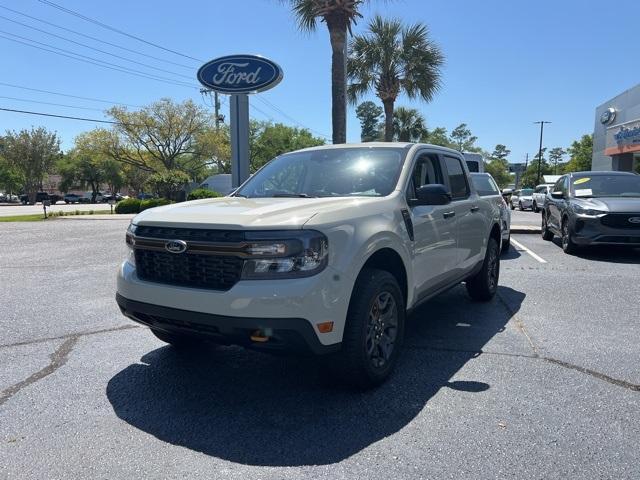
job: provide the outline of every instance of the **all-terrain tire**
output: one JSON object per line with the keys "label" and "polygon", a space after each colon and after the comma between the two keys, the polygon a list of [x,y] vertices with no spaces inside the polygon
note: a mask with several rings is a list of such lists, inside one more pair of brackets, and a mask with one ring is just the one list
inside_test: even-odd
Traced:
{"label": "all-terrain tire", "polygon": [[466,284],[467,292],[473,300],[482,301],[487,301],[491,300],[497,291],[499,276],[500,265],[499,246],[495,238],[491,237],[488,242],[487,248],[482,267],[479,272],[472,277],[466,280]]}

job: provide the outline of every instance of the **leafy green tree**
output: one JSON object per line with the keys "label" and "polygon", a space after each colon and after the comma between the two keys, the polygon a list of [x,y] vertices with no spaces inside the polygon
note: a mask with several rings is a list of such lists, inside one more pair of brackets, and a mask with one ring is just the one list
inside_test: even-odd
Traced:
{"label": "leafy green tree", "polygon": [[[217,129],[213,126],[208,126],[196,135],[196,157],[200,158],[208,168],[209,173],[231,173],[231,148],[229,127],[220,125]],[[250,125],[250,138],[254,124],[253,121]],[[189,168],[184,171],[189,171]]]}
{"label": "leafy green tree", "polygon": [[412,108],[398,107],[394,112],[394,137],[401,142],[418,142],[423,136],[428,135],[428,133],[425,120],[418,110]]}
{"label": "leafy green tree", "polygon": [[324,22],[328,28],[332,52],[331,72],[332,84],[332,139],[334,144],[346,143],[346,50],[347,34],[351,32],[351,28],[358,18],[362,16],[359,10],[368,0],[288,0],[301,30],[306,31],[315,31],[319,20]]}
{"label": "leafy green tree", "polygon": [[355,36],[349,46],[349,56],[347,66],[347,75],[351,82],[348,88],[349,99],[354,103],[369,91],[373,91],[383,104],[385,117],[385,141],[393,141],[393,119],[394,105],[399,95],[403,93],[411,99],[417,98],[430,102],[441,85],[441,68],[444,62],[444,57],[440,49],[430,38],[427,27],[420,23],[408,26],[403,25],[399,19],[386,20],[376,15],[369,24],[367,34]]}
{"label": "leafy green tree", "polygon": [[491,158],[489,162],[485,164],[485,171],[491,174],[500,187],[500,188],[504,188],[511,183],[512,178],[509,172],[509,165],[507,160],[498,158]]}
{"label": "leafy green tree", "polygon": [[591,165],[593,152],[593,140],[592,135],[582,135],[581,139],[574,141],[571,146],[567,149],[570,159],[565,168],[566,173],[567,172],[589,171],[591,169]]}
{"label": "leafy green tree", "polygon": [[0,156],[0,189],[10,194],[10,195],[22,190],[24,186],[24,177],[17,167],[10,165],[7,160]]}
{"label": "leafy green tree", "polygon": [[438,127],[434,129],[427,132],[420,140],[423,143],[428,143],[434,145],[441,146],[449,148],[455,148],[455,145],[451,141],[448,135],[446,128],[442,127]]}
{"label": "leafy green tree", "polygon": [[250,162],[251,172],[255,171],[272,159],[284,153],[304,148],[322,145],[325,143],[324,139],[315,137],[306,129],[288,126],[278,123],[251,121],[252,125],[250,129]]}
{"label": "leafy green tree", "polygon": [[566,155],[566,151],[561,147],[556,147],[551,149],[549,153],[549,163],[553,166],[553,170],[554,174],[558,174],[559,166],[562,162],[564,155]]}
{"label": "leafy green tree", "polygon": [[36,194],[41,185],[45,175],[53,171],[55,162],[60,158],[60,140],[55,132],[50,132],[43,126],[29,130],[24,129],[19,132],[7,131],[3,141],[3,156],[8,165],[17,177],[23,180],[24,188],[31,204],[35,203]]}
{"label": "leafy green tree", "polygon": [[472,134],[466,123],[462,123],[454,129],[451,133],[451,141],[456,145],[456,149],[462,152],[468,152],[472,151],[476,149],[475,144],[477,137],[472,135]]}
{"label": "leafy green tree", "polygon": [[360,121],[361,127],[361,142],[369,142],[379,140],[379,134],[380,118],[383,113],[383,109],[371,101],[365,101],[358,105],[356,109],[356,115]]}
{"label": "leafy green tree", "polygon": [[509,156],[511,152],[505,145],[501,144],[497,144],[494,149],[490,156],[491,159],[501,159],[499,160],[505,159]]}
{"label": "leafy green tree", "polygon": [[105,177],[103,167],[101,163],[100,158],[79,150],[73,150],[66,155],[57,163],[57,169],[62,178],[59,187],[61,191],[65,192],[74,187],[86,188],[90,188],[92,193],[92,202],[95,202],[98,193]]}
{"label": "leafy green tree", "polygon": [[183,189],[190,179],[189,175],[184,172],[177,170],[167,170],[169,171],[155,173],[151,175],[148,181],[149,184],[155,193],[164,198],[177,201],[179,192]]}
{"label": "leafy green tree", "polygon": [[180,103],[176,103],[170,99],[164,98],[137,111],[129,112],[125,107],[117,106],[111,108],[107,112],[117,123],[107,145],[110,156],[116,160],[135,166],[153,173],[181,169],[183,160],[192,161],[196,151],[196,137],[211,121],[211,116],[203,109],[190,100]]}

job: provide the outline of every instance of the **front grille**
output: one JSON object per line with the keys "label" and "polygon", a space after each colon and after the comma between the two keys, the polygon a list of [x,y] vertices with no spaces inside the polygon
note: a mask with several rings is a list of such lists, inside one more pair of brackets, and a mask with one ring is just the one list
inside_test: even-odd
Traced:
{"label": "front grille", "polygon": [[177,239],[185,241],[212,242],[239,242],[244,240],[245,236],[243,231],[233,230],[219,230],[203,229],[181,228],[174,228],[147,226],[140,226],[136,227],[135,235],[141,237],[166,239],[171,240]]}
{"label": "front grille", "polygon": [[181,254],[148,250],[136,249],[135,254],[137,274],[143,280],[174,285],[216,290],[228,290],[239,281],[244,261],[240,257],[191,254],[187,253]]}
{"label": "front grille", "polygon": [[601,218],[601,223],[606,226],[615,228],[636,229],[640,229],[640,223],[635,223],[629,222],[629,218],[640,217],[640,213],[635,213],[633,214],[608,214],[602,217]]}

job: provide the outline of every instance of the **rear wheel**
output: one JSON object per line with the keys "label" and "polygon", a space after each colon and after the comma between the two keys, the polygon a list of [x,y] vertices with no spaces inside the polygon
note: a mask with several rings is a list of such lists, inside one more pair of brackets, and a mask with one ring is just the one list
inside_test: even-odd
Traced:
{"label": "rear wheel", "polygon": [[541,232],[543,240],[548,241],[552,240],[554,236],[553,232],[548,228],[548,222],[547,215],[543,211],[542,216]]}
{"label": "rear wheel", "polygon": [[565,253],[570,254],[575,254],[578,248],[578,247],[572,240],[572,235],[573,233],[571,228],[569,225],[569,221],[565,218],[562,224],[562,248]]}
{"label": "rear wheel", "polygon": [[534,213],[538,213],[540,211],[538,207],[537,208],[537,203],[535,202],[533,202],[532,211],[533,209]]}
{"label": "rear wheel", "polygon": [[499,252],[499,248],[497,240],[491,236],[488,243],[484,261],[481,269],[476,275],[466,280],[466,287],[468,292],[472,299],[480,301],[487,301],[493,298],[497,290],[500,266]]}
{"label": "rear wheel", "polygon": [[388,272],[376,269],[364,269],[359,275],[351,298],[344,331],[341,351],[334,358],[333,367],[346,382],[359,388],[370,388],[380,384],[390,375],[396,365],[403,341],[405,316],[404,298],[395,277]]}

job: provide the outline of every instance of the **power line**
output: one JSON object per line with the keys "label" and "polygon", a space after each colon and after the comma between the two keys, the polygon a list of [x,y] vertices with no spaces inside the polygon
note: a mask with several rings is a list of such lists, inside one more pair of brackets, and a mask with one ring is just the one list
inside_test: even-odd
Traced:
{"label": "power line", "polygon": [[48,102],[22,98],[5,96],[0,96],[0,98],[5,99],[20,101],[32,103],[42,104],[54,106],[58,106],[62,107],[80,109],[85,110],[89,110],[102,112],[103,110],[95,108],[78,106]]}
{"label": "power line", "polygon": [[0,111],[4,111],[11,112],[34,115],[50,117],[69,119],[102,123],[115,124],[119,124],[119,122],[104,120],[93,119],[81,117],[68,116],[41,112],[27,111],[23,110],[11,109],[0,107]]}
{"label": "power line", "polygon": [[83,47],[92,50],[108,55],[148,68],[175,75],[184,78],[191,79],[194,77],[181,74],[168,70],[144,63],[110,52],[96,48],[91,46],[68,38],[57,34],[46,31],[4,16],[0,15],[1,18],[22,26],[63,40]]}
{"label": "power line", "polygon": [[[99,66],[106,68],[141,77],[175,85],[192,88],[196,88],[195,85],[188,84],[184,82],[154,75],[102,60],[97,59],[83,55],[57,47],[44,48],[5,36],[0,34],[0,38],[4,38],[8,40],[52,53]],[[27,40],[27,41],[42,45],[47,45],[25,37],[0,30],[0,33],[3,33]],[[62,52],[59,52],[49,48],[53,48]],[[66,52],[70,54],[61,53]]]}
{"label": "power line", "polygon": [[282,115],[282,116],[286,118],[295,124],[316,134],[326,139],[330,139],[329,136],[308,127],[286,113],[276,105],[261,96],[255,95],[254,97],[261,101],[263,103]]}
{"label": "power line", "polygon": [[75,16],[84,20],[120,34],[165,51],[199,62],[204,62],[204,61],[186,54],[162,46],[153,42],[151,42],[142,38],[128,33],[116,28],[67,8],[47,0],[38,0],[42,3],[57,9],[71,15]]}
{"label": "power line", "polygon": [[0,85],[25,90],[55,95],[91,101],[116,105],[126,106],[134,108],[145,108],[140,105],[135,105],[94,98],[90,97],[86,97],[45,90],[21,86],[2,82],[0,82]]}
{"label": "power line", "polygon": [[73,30],[39,18],[33,16],[7,7],[0,4],[0,8],[45,24],[74,34],[85,38],[130,52],[142,56],[184,68],[193,69],[193,67],[168,60],[132,49],[92,36]]}

